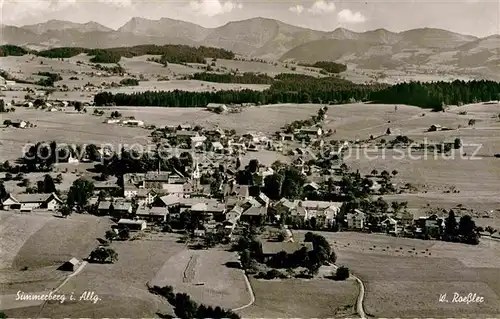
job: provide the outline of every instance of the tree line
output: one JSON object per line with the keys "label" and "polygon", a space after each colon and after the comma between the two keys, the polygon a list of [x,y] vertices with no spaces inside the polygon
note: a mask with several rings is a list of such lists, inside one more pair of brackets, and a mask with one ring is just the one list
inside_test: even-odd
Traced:
{"label": "tree line", "polygon": [[222,74],[203,72],[201,73],[196,73],[190,76],[191,79],[210,82],[223,83],[253,84],[273,84],[274,79],[266,74],[261,74],[250,72],[246,72],[240,75],[234,74]]}
{"label": "tree line", "polygon": [[443,82],[445,81],[427,83],[419,82],[402,83],[389,87],[384,90],[372,92],[370,96],[370,100],[381,103],[394,104],[405,104],[438,110],[442,110],[447,105],[457,105],[482,102],[500,99],[500,82],[489,81],[485,80],[475,81],[464,81],[456,80],[452,82]]}
{"label": "tree line", "polygon": [[[85,53],[92,56],[91,62],[96,63],[115,63],[119,62],[121,57],[131,58],[135,56],[152,55],[162,55],[160,60],[172,63],[204,63],[206,58],[210,58],[233,59],[235,55],[233,52],[223,49],[203,46],[195,47],[184,45],[175,45],[169,44],[167,45],[141,45],[129,47],[121,47],[105,49],[92,49],[77,47],[66,47],[54,48],[38,52],[34,51],[33,53],[39,56],[50,58],[70,58],[82,53]],[[20,52],[21,47],[15,51]]]}
{"label": "tree line", "polygon": [[312,67],[319,68],[329,73],[339,73],[343,72],[347,70],[347,66],[344,64],[342,64],[330,61],[318,61],[313,64],[299,64],[299,65],[308,67]]}
{"label": "tree line", "polygon": [[167,299],[167,300],[174,308],[175,315],[179,318],[183,319],[206,318],[210,318],[219,319],[223,318],[234,319],[238,319],[241,317],[230,310],[219,307],[220,306],[215,307],[199,304],[193,300],[191,298],[188,294],[182,293],[174,293],[173,287],[169,286],[160,287],[158,286],[149,287],[150,292],[161,296]]}
{"label": "tree line", "polygon": [[0,57],[13,56],[22,56],[27,54],[31,52],[21,47],[13,45],[7,45],[9,44],[6,45],[1,45],[0,48]]}
{"label": "tree line", "polygon": [[420,82],[403,83],[391,86],[382,84],[366,85],[353,83],[349,81],[336,78],[316,78],[304,75],[282,74],[277,76],[269,89],[262,91],[246,90],[223,90],[215,92],[190,92],[178,90],[170,91],[145,92],[128,94],[121,93],[115,94],[104,92],[95,95],[94,101],[97,106],[109,105],[113,104],[127,106],[195,107],[203,107],[210,103],[237,104],[245,103],[264,104],[293,103],[297,104],[306,103],[324,103],[335,104],[354,103],[358,101],[373,101],[377,103],[396,104],[405,104],[438,110],[442,110],[445,105],[450,104],[473,103],[500,99],[500,83],[491,81],[464,81],[424,83]]}

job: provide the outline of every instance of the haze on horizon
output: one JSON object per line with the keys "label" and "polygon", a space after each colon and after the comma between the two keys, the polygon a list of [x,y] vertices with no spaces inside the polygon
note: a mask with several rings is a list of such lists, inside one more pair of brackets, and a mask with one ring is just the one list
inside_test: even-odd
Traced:
{"label": "haze on horizon", "polygon": [[359,32],[382,28],[395,32],[424,27],[445,29],[450,31],[482,37],[500,33],[500,0],[442,0],[438,1],[422,0],[372,0],[336,1],[314,0],[283,1],[227,0],[148,0],[144,1],[138,0],[2,0],[0,4],[2,14],[0,23],[17,26],[40,23],[53,19],[83,23],[94,21],[111,28],[117,29],[133,17],[140,17],[150,19],[171,18],[195,23],[205,27],[217,27],[229,22],[257,17],[276,19],[290,24],[317,30],[330,31],[340,27]]}

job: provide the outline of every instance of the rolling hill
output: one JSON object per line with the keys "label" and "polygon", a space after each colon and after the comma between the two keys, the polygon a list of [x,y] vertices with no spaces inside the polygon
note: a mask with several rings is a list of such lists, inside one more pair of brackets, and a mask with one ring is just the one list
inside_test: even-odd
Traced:
{"label": "rolling hill", "polygon": [[499,63],[500,36],[493,36],[481,39],[444,30],[429,28],[420,28],[397,33],[382,29],[363,32],[355,32],[340,27],[330,32],[319,31],[291,25],[277,20],[257,17],[240,21],[234,21],[216,28],[205,28],[193,23],[167,18],[156,20],[134,17],[117,30],[112,30],[94,22],[84,24],[57,20],[21,27],[1,26],[2,44],[10,44],[33,47],[46,48],[62,46],[70,46],[92,48],[105,48],[131,46],[146,44],[183,44],[195,46],[199,45],[218,47],[249,56],[270,59],[293,60],[301,62],[312,63],[322,60],[353,64],[361,68],[377,69],[382,68],[392,69],[409,67],[413,68],[442,66],[458,68],[497,68]]}

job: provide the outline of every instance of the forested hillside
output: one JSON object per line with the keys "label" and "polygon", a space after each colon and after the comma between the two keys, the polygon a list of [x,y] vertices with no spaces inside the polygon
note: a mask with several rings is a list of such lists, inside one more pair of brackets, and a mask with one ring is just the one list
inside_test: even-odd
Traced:
{"label": "forested hillside", "polygon": [[131,58],[135,56],[150,55],[161,55],[161,61],[173,63],[202,63],[208,58],[233,59],[235,55],[234,53],[223,49],[202,46],[198,47],[194,47],[185,45],[142,45],[130,47],[124,47],[105,49],[92,49],[77,47],[65,47],[55,48],[38,52],[28,52],[21,47],[8,45],[10,46],[1,46],[2,52],[9,53],[3,55],[23,55],[29,53],[48,58],[70,58],[82,53],[85,53],[93,57],[92,62],[99,63],[118,63],[121,57]]}
{"label": "forested hillside", "polygon": [[417,82],[398,84],[393,86],[381,85],[361,85],[337,78],[323,78],[319,79],[302,75],[284,74],[277,76],[270,88],[261,92],[252,90],[207,92],[189,92],[177,90],[166,92],[146,92],[130,94],[113,94],[106,92],[97,94],[94,100],[97,106],[112,104],[127,106],[199,107],[203,107],[210,103],[238,104],[243,103],[268,104],[285,103],[327,103],[332,104],[351,103],[357,101],[371,101],[388,104],[407,104],[437,110],[441,110],[444,105],[452,104],[469,103],[500,99],[500,83],[489,81],[474,81],[468,82],[462,81],[425,83]]}

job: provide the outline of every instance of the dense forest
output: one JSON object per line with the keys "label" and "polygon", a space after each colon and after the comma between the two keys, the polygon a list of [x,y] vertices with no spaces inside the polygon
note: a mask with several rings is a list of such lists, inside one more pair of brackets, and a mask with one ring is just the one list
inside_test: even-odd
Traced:
{"label": "dense forest", "polygon": [[95,63],[117,63],[121,60],[121,55],[115,52],[110,51],[106,50],[90,50],[87,54],[94,57],[90,58],[90,62]]}
{"label": "dense forest", "polygon": [[233,52],[218,48],[199,46],[201,47],[193,47],[185,45],[139,45],[139,46],[102,49],[90,49],[74,47],[67,47],[55,48],[48,50],[37,52],[33,52],[38,55],[49,58],[69,58],[77,55],[83,53],[94,56],[90,62],[99,63],[117,63],[121,57],[131,58],[135,56],[152,55],[161,55],[160,61],[174,63],[204,63],[206,58],[210,58],[233,59],[235,55]]}
{"label": "dense forest", "polygon": [[361,85],[335,78],[316,79],[301,75],[280,75],[270,88],[264,91],[242,90],[238,91],[234,90],[211,92],[190,92],[177,90],[166,92],[147,92],[128,94],[113,94],[105,92],[97,94],[94,99],[97,106],[113,104],[127,106],[199,107],[203,107],[210,103],[238,104],[243,103],[268,104],[287,103],[326,103],[333,104],[352,103],[356,101],[373,101],[378,103],[397,104],[405,104],[438,110],[442,110],[444,105],[488,101],[500,98],[500,83],[489,81],[476,81],[466,82],[462,81],[423,83],[417,82],[398,84],[393,86],[381,85]]}
{"label": "dense forest", "polygon": [[347,70],[347,66],[344,64],[337,63],[329,61],[319,61],[312,64],[300,64],[298,65],[309,67],[321,68],[323,70],[329,73],[339,73],[343,72]]}
{"label": "dense forest", "polygon": [[418,82],[402,83],[371,94],[370,100],[380,103],[394,104],[392,103],[413,105],[425,108],[431,108],[436,110],[440,110],[446,105],[456,105],[482,102],[500,99],[500,82],[496,82],[483,80],[479,81],[461,81],[457,80],[452,82],[436,82],[426,83]]}
{"label": "dense forest", "polygon": [[21,56],[25,55],[29,53],[29,51],[21,47],[13,45],[1,45],[0,48],[0,57],[13,56]]}
{"label": "dense forest", "polygon": [[274,79],[266,74],[261,74],[250,72],[246,72],[240,75],[232,74],[221,74],[204,72],[202,73],[196,73],[190,76],[191,79],[211,82],[224,83],[252,84],[273,84]]}
{"label": "dense forest", "polygon": [[94,99],[97,106],[109,104],[136,106],[194,107],[203,107],[210,103],[238,104],[245,103],[266,104],[289,103],[346,103],[354,101],[365,101],[369,98],[369,94],[374,91],[384,89],[385,85],[359,85],[345,80],[334,78],[321,79],[297,74],[284,74],[277,76],[269,89],[263,91],[245,90],[231,90],[212,92],[188,92],[179,90],[164,92],[146,92],[130,94],[113,94],[105,92],[97,94]]}

